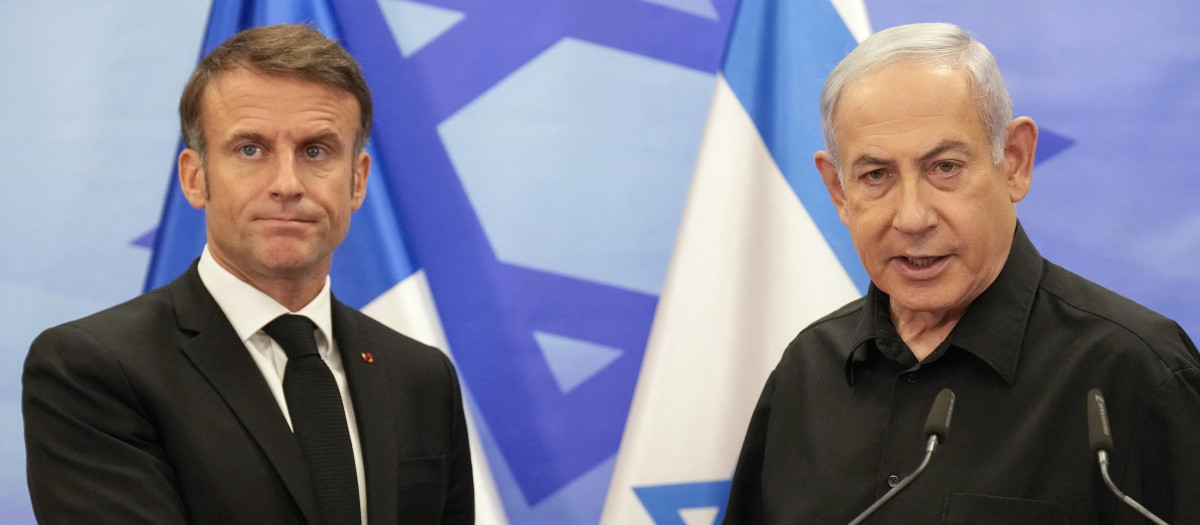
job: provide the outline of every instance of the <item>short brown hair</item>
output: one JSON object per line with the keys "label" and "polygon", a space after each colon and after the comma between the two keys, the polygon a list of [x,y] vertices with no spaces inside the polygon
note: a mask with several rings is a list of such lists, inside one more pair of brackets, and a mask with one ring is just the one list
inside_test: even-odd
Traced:
{"label": "short brown hair", "polygon": [[200,153],[202,158],[207,158],[207,145],[201,120],[201,102],[208,84],[221,73],[241,67],[268,74],[295,78],[331,86],[348,92],[358,101],[360,110],[360,124],[354,143],[355,153],[362,150],[371,131],[373,108],[369,89],[358,64],[337,42],[326,37],[314,28],[303,25],[275,25],[254,28],[243,31],[227,40],[203,58],[191,76],[183,91],[179,106],[181,131],[187,147]]}

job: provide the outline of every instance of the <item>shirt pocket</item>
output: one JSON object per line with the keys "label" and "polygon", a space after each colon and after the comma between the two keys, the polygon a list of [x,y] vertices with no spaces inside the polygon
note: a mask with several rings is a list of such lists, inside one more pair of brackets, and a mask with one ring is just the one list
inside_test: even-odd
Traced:
{"label": "shirt pocket", "polygon": [[942,525],[985,525],[1040,524],[1050,525],[1059,524],[1068,524],[1070,519],[1070,507],[1059,503],[1035,500],[973,494],[953,493],[948,499],[946,508],[942,521]]}

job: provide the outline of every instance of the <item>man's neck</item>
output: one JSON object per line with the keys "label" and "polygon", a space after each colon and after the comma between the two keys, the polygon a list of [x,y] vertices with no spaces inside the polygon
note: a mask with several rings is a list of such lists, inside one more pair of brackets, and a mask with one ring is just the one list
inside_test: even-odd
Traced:
{"label": "man's neck", "polygon": [[218,254],[213,253],[213,260],[224,269],[237,278],[262,292],[292,312],[298,311],[308,304],[320,293],[324,286],[329,267],[328,263],[315,271],[304,272],[293,275],[272,276],[259,274],[250,274],[224,262]]}
{"label": "man's neck", "polygon": [[275,300],[292,312],[298,311],[311,302],[321,290],[324,284],[324,275],[318,279],[301,282],[288,279],[260,279],[256,281],[245,281]]}
{"label": "man's neck", "polygon": [[914,355],[919,362],[927,357],[945,340],[964,314],[966,310],[954,312],[917,312],[904,310],[893,305],[890,309],[891,320],[898,334]]}

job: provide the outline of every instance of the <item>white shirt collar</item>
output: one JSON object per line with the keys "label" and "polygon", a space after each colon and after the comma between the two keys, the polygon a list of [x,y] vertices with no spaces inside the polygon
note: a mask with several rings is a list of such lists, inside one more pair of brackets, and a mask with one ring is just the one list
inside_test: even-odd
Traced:
{"label": "white shirt collar", "polygon": [[319,332],[318,337],[325,337],[325,343],[317,346],[327,353],[332,346],[329,339],[332,333],[330,279],[327,274],[323,287],[313,300],[296,312],[292,312],[269,296],[251,285],[239,279],[214,260],[206,244],[199,261],[197,269],[202,282],[230,322],[241,341],[245,343],[268,323],[280,315],[291,313],[307,317],[314,322]]}

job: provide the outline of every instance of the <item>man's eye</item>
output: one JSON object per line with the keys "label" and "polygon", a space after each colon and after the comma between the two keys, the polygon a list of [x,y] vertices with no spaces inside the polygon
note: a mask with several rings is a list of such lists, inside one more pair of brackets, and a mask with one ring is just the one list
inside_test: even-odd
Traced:
{"label": "man's eye", "polygon": [[323,149],[317,146],[307,146],[304,151],[306,156],[310,158],[318,158],[324,153]]}
{"label": "man's eye", "polygon": [[258,154],[261,150],[260,146],[252,145],[244,145],[239,148],[242,155],[249,157],[252,157]]}
{"label": "man's eye", "polygon": [[949,162],[939,162],[936,166],[937,171],[943,174],[948,174],[953,173],[957,169],[957,165],[953,163]]}
{"label": "man's eye", "polygon": [[886,176],[885,170],[881,169],[876,169],[878,170],[873,170],[864,174],[863,177],[864,178],[871,181],[878,181],[883,180]]}

